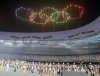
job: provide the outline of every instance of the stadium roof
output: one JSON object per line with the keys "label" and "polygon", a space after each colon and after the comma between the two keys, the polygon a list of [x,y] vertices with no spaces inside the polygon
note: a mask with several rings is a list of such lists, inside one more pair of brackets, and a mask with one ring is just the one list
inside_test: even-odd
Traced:
{"label": "stadium roof", "polygon": [[97,18],[97,19],[90,23],[82,27],[76,29],[64,31],[56,32],[51,32],[37,33],[23,33],[9,32],[0,32],[0,39],[9,40],[23,40],[21,41],[26,40],[64,40],[81,38],[89,36],[94,35],[99,32],[100,32],[100,25],[99,27],[100,23],[100,17]]}

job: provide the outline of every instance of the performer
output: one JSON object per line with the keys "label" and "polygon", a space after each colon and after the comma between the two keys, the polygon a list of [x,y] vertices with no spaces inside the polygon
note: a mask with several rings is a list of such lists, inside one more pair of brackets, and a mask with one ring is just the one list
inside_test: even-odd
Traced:
{"label": "performer", "polygon": [[48,63],[46,63],[45,71],[47,75],[48,73]]}
{"label": "performer", "polygon": [[60,66],[58,62],[57,69],[57,74],[60,74]]}
{"label": "performer", "polygon": [[34,70],[34,65],[32,65],[31,67],[31,71],[33,74]]}
{"label": "performer", "polygon": [[52,66],[51,68],[52,65],[50,61],[49,68],[49,74],[52,74]]}
{"label": "performer", "polygon": [[34,72],[36,72],[37,71],[36,62],[34,65]]}
{"label": "performer", "polygon": [[47,65],[45,69],[46,73],[47,75],[48,73],[48,69]]}
{"label": "performer", "polygon": [[40,68],[38,63],[37,70],[38,74],[40,74]]}
{"label": "performer", "polygon": [[100,66],[98,69],[98,74],[100,74]]}
{"label": "performer", "polygon": [[67,69],[68,67],[67,71],[70,71],[70,67],[68,62],[67,65]]}
{"label": "performer", "polygon": [[65,71],[66,69],[64,62],[62,65],[62,70]]}
{"label": "performer", "polygon": [[43,68],[44,70],[43,66],[43,63],[41,63],[41,73],[43,73]]}
{"label": "performer", "polygon": [[43,73],[45,73],[46,66],[43,64]]}
{"label": "performer", "polygon": [[6,66],[6,71],[10,70],[9,69],[9,63],[7,63]]}
{"label": "performer", "polygon": [[56,73],[55,64],[53,67],[53,75],[57,74]]}
{"label": "performer", "polygon": [[0,70],[2,70],[2,65],[0,63]]}
{"label": "performer", "polygon": [[97,67],[95,71],[96,73],[97,75],[98,73],[98,69]]}
{"label": "performer", "polygon": [[14,72],[16,72],[17,67],[18,66],[14,65]]}
{"label": "performer", "polygon": [[26,66],[23,66],[23,73],[27,72],[26,71]]}

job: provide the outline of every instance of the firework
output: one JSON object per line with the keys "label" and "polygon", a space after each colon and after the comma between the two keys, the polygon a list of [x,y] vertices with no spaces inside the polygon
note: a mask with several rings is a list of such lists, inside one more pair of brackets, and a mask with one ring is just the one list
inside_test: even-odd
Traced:
{"label": "firework", "polygon": [[69,20],[74,20],[82,17],[82,16],[84,12],[84,8],[79,5],[71,4],[69,5],[65,8],[62,10],[61,11],[56,9],[52,7],[46,7],[42,9],[39,10],[41,11],[35,12],[31,9],[27,8],[29,9],[27,9],[23,7],[17,8],[15,12],[16,17],[20,19],[21,20],[35,24],[44,25],[45,25],[49,22],[57,24],[61,24],[65,23]]}

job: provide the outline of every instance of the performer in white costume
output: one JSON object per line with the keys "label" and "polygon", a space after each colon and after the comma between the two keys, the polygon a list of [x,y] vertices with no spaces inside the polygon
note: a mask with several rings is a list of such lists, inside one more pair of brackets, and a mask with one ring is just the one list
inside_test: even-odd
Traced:
{"label": "performer in white costume", "polygon": [[56,67],[54,63],[53,64],[53,69],[52,67],[53,73],[54,76],[56,73]]}
{"label": "performer in white costume", "polygon": [[6,66],[6,71],[10,70],[9,69],[9,63],[7,63]]}
{"label": "performer in white costume", "polygon": [[48,69],[50,75],[51,73],[52,75],[52,70],[51,65],[52,67],[51,61],[49,65],[48,64],[49,70]]}

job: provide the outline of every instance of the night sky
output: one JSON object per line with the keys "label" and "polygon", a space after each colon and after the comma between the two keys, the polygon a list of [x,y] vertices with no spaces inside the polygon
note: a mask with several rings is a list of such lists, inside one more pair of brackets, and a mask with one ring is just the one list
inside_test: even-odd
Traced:
{"label": "night sky", "polygon": [[[82,18],[80,24],[81,22],[81,26],[83,26],[93,21],[98,17],[100,16],[100,4],[99,0],[7,0],[5,1],[3,0],[3,2],[0,2],[0,7],[1,5],[0,10],[1,8],[0,13],[0,31],[19,32],[41,32],[41,28],[40,30],[39,25],[38,27],[29,25],[29,27],[27,22],[26,24],[24,23],[21,24],[20,22],[16,21],[15,12],[16,9],[20,7],[31,8],[36,11],[45,7],[53,7],[59,10],[63,9],[64,8],[69,4],[78,4],[84,7],[85,11]],[[60,31],[65,30],[64,27],[60,27],[62,26],[58,27],[58,28],[54,30],[56,31]],[[71,26],[69,29],[71,28],[72,29],[79,27],[80,26],[78,26],[74,25],[76,26]],[[49,32],[53,32],[51,31],[46,31]]]}

